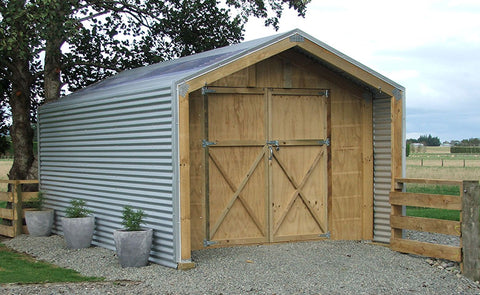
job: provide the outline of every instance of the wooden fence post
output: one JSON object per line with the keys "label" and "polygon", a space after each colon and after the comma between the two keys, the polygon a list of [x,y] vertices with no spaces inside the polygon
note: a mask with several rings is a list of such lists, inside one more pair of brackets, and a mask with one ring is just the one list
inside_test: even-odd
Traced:
{"label": "wooden fence post", "polygon": [[18,236],[22,234],[23,220],[23,211],[22,206],[23,208],[22,195],[22,190],[21,185],[18,181],[14,181],[13,186],[12,192],[13,194],[13,202],[12,206],[13,210],[13,216],[14,220],[12,221],[14,237]]}
{"label": "wooden fence post", "polygon": [[466,277],[476,281],[480,281],[480,231],[479,219],[480,205],[480,186],[478,181],[464,181],[463,184],[462,217],[462,227],[463,261],[463,272]]}

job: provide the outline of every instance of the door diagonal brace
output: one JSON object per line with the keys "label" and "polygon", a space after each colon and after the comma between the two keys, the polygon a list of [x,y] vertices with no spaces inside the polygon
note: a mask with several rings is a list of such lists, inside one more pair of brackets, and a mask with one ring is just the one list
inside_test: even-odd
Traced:
{"label": "door diagonal brace", "polygon": [[309,169],[303,179],[299,186],[292,176],[288,172],[286,168],[284,163],[279,159],[276,153],[272,153],[275,159],[295,190],[295,191],[282,214],[281,214],[279,219],[274,228],[274,234],[278,231],[286,216],[290,210],[294,203],[298,195],[305,205],[317,224],[324,233],[325,229],[319,217],[304,195],[302,189],[318,164],[324,153],[324,149],[317,155]]}
{"label": "door diagonal brace", "polygon": [[224,210],[217,220],[210,232],[210,238],[213,238],[215,234],[219,228],[227,214],[228,214],[237,198],[238,198],[250,216],[253,220],[255,224],[262,234],[265,235],[265,231],[262,227],[258,219],[253,212],[253,210],[243,198],[240,194],[243,190],[253,173],[264,156],[267,150],[266,146],[264,146],[247,173],[245,177],[237,189],[233,183],[226,175],[227,175],[224,169],[223,169],[214,155],[210,153],[209,155],[215,165],[218,169],[230,188],[234,193]]}

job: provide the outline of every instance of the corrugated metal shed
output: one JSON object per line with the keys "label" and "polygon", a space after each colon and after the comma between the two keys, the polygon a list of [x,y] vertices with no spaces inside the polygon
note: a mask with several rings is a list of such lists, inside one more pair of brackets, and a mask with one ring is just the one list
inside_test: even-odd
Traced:
{"label": "corrugated metal shed", "polygon": [[[41,107],[39,111],[39,177],[41,188],[46,194],[48,206],[57,210],[55,232],[62,233],[59,219],[64,213],[69,201],[74,198],[84,199],[96,215],[96,228],[94,244],[114,250],[112,231],[120,227],[121,211],[124,205],[130,205],[144,210],[148,216],[146,226],[154,229],[154,241],[151,258],[153,262],[173,267],[182,261],[181,250],[182,246],[180,206],[179,145],[179,98],[189,93],[190,82],[210,72],[235,63],[246,56],[259,52],[288,39],[292,42],[302,42],[306,39],[333,56],[402,92],[403,87],[298,29],[289,32],[213,50],[174,60],[123,72]],[[375,187],[375,240],[384,241],[389,228],[387,222],[388,206],[384,199],[385,192],[389,189],[388,180],[389,157],[388,146],[388,122],[387,105],[389,99],[374,101]],[[308,52],[304,47],[297,49],[337,73],[375,93],[382,94],[382,90],[353,75],[339,65]]]}

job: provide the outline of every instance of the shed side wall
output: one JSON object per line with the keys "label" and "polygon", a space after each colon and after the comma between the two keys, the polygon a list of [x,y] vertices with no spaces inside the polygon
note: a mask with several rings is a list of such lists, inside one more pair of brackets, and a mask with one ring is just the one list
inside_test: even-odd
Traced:
{"label": "shed side wall", "polygon": [[379,242],[389,243],[391,234],[390,221],[390,212],[389,193],[391,189],[391,165],[392,161],[391,148],[391,114],[390,97],[383,99],[377,99],[373,100],[373,133],[374,155],[374,241]]}
{"label": "shed side wall", "polygon": [[173,178],[172,145],[172,116],[171,93],[170,87],[142,93],[132,93],[92,100],[92,93],[84,100],[80,97],[74,100],[61,101],[43,106],[39,112],[39,174],[41,189],[47,196],[46,206],[56,210],[54,233],[62,234],[62,228],[60,219],[69,203],[74,198],[87,200],[87,207],[93,211],[96,218],[96,228],[93,244],[115,250],[112,231],[121,227],[121,218],[123,206],[127,205],[144,210],[146,216],[144,226],[154,229],[154,239],[150,260],[156,263],[176,268],[174,244],[172,184]]}

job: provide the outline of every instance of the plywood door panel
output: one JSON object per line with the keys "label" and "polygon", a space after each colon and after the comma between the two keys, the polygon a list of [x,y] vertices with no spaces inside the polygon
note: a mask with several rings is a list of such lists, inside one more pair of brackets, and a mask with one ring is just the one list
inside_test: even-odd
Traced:
{"label": "plywood door panel", "polygon": [[266,175],[264,162],[265,152],[265,104],[264,96],[260,94],[223,93],[208,95],[208,126],[207,130],[208,141],[217,143],[208,147],[208,208],[207,239],[222,244],[239,244],[254,241],[260,242],[267,241],[266,194]]}
{"label": "plywood door panel", "polygon": [[208,95],[206,127],[207,138],[212,144],[207,147],[208,171],[206,239],[222,244],[239,244],[255,242],[270,242],[292,240],[316,239],[328,230],[327,213],[327,148],[323,141],[326,139],[327,125],[326,101],[321,91],[310,91],[300,90],[296,93],[291,90],[280,91],[265,89],[263,95],[257,91],[242,91],[238,88],[227,94],[225,88],[218,89],[222,90]]}
{"label": "plywood door panel", "polygon": [[[273,211],[271,215],[272,231],[271,238],[275,241],[316,238],[328,230],[327,213],[327,147],[320,142],[326,139],[327,125],[327,115],[325,98],[321,96],[299,95],[277,95],[273,93],[269,96],[270,118],[269,139],[279,141],[279,149],[272,149],[270,195]],[[289,145],[281,144],[289,141]]]}

